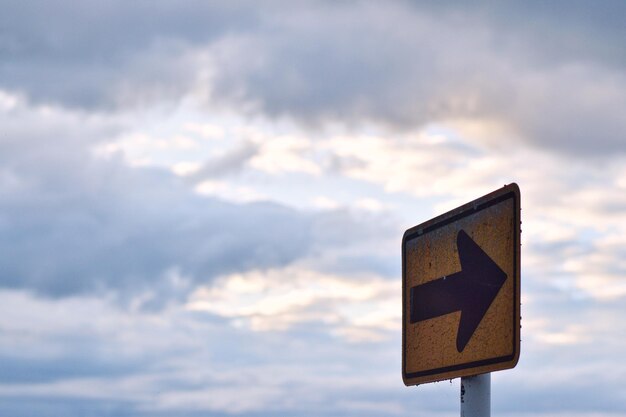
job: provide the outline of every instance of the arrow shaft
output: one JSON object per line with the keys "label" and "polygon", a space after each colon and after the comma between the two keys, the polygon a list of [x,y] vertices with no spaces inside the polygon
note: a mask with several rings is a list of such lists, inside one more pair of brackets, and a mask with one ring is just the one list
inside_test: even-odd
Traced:
{"label": "arrow shaft", "polygon": [[423,284],[410,289],[410,323],[414,323],[452,313],[462,309],[462,300],[459,293],[459,289],[463,286],[462,272],[458,272]]}

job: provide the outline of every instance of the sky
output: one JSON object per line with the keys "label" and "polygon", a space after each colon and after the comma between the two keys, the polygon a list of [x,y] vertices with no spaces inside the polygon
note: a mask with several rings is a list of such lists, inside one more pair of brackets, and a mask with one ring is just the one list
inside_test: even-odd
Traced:
{"label": "sky", "polygon": [[522,304],[521,358],[516,368],[492,374],[492,413],[510,417],[537,416],[626,417],[626,180],[626,4],[622,1],[389,1],[67,1],[0,1],[0,263],[0,415],[17,417],[376,416],[451,416],[459,414],[459,379],[405,388],[401,376],[401,241],[404,230],[514,181],[521,188],[522,226],[521,272]]}

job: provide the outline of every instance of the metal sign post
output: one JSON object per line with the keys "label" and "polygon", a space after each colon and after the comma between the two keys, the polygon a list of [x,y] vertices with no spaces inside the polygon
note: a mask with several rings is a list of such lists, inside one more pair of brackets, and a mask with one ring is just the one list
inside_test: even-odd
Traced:
{"label": "metal sign post", "polygon": [[490,373],[466,377],[461,377],[460,408],[460,413],[461,417],[490,417],[491,405],[491,382]]}

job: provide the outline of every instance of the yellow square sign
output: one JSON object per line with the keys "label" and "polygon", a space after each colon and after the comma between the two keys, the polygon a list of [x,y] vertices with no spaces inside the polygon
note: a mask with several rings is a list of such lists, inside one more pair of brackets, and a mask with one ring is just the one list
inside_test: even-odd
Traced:
{"label": "yellow square sign", "polygon": [[458,208],[405,231],[402,242],[403,298],[403,319],[402,374],[405,385],[413,385],[512,368],[517,364],[520,348],[520,196],[519,187],[513,183]]}

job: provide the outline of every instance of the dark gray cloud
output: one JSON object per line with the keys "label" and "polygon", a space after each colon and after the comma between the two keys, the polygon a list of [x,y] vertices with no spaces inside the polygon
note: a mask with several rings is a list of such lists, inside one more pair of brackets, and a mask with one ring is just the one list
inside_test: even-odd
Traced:
{"label": "dark gray cloud", "polygon": [[[270,25],[274,31],[224,42],[217,54],[219,65],[215,85],[217,97],[235,102],[248,100],[260,111],[275,116],[292,116],[306,123],[319,124],[329,119],[357,123],[371,119],[396,128],[414,128],[432,122],[444,122],[457,119],[497,122],[507,127],[513,135],[535,144],[569,153],[600,153],[626,150],[621,133],[626,127],[622,110],[626,104],[626,78],[623,74],[625,50],[616,23],[610,18],[606,24],[614,23],[615,30],[601,26],[597,19],[588,22],[580,6],[561,22],[554,11],[543,15],[539,6],[468,10],[463,7],[411,7],[401,4],[344,3],[334,7],[311,7],[274,16]],[[531,25],[525,19],[537,16]],[[504,136],[499,140],[506,141],[514,138]],[[598,28],[593,37],[586,34]],[[582,30],[575,30],[580,20]]]}
{"label": "dark gray cloud", "polygon": [[626,104],[626,56],[623,2],[609,1],[592,5],[587,2],[480,2],[469,6],[462,2],[298,2],[286,4],[276,1],[262,4],[246,2],[184,2],[173,5],[161,2],[105,3],[56,1],[35,6],[9,2],[0,21],[0,88],[23,91],[37,100],[60,102],[70,106],[108,108],[178,99],[188,93],[205,89],[211,93],[211,105],[225,105],[273,116],[287,116],[309,125],[322,125],[331,119],[354,125],[372,120],[397,128],[410,129],[429,123],[458,119],[498,121],[530,143],[568,153],[603,154],[626,150],[621,134],[626,128],[622,110]]}
{"label": "dark gray cloud", "polygon": [[246,8],[243,2],[218,3],[214,2],[189,1],[178,4],[140,1],[129,4],[117,1],[105,2],[89,1],[78,4],[68,1],[59,0],[48,2],[24,3],[15,0],[3,3],[4,12],[0,18],[0,76],[2,87],[26,91],[33,98],[44,101],[61,102],[67,105],[88,108],[119,105],[120,100],[141,99],[147,92],[125,93],[124,89],[141,87],[149,92],[149,96],[172,94],[176,96],[183,93],[195,68],[189,71],[180,60],[186,46],[207,42],[229,31],[255,27],[256,10]]}
{"label": "dark gray cloud", "polygon": [[[592,5],[583,0],[546,2],[538,0],[526,1],[502,2],[482,1],[477,7],[473,4],[455,4],[455,8],[462,7],[469,13],[474,13],[485,18],[489,25],[493,26],[503,41],[502,45],[517,45],[523,48],[539,62],[547,66],[586,62],[609,66],[621,71],[626,63],[626,47],[620,40],[626,38],[626,30],[622,17],[626,12],[626,4],[618,0],[611,0]],[[437,6],[442,7],[445,2]]]}

